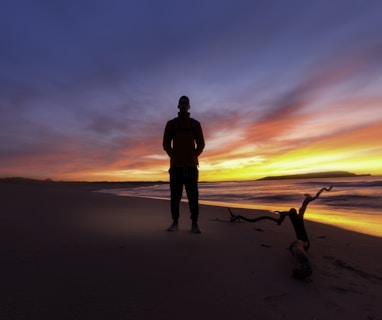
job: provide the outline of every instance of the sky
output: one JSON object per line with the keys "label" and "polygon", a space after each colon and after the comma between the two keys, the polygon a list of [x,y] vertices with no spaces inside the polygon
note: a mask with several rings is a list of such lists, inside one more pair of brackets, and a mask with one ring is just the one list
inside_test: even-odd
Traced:
{"label": "sky", "polygon": [[25,177],[41,179],[96,181],[129,181],[168,180],[169,160],[161,145],[165,123],[176,116],[178,99],[182,95],[190,96],[191,116],[201,122],[206,143],[205,150],[199,159],[200,181],[255,179],[275,175],[344,170],[360,174],[382,175],[382,0],[327,0],[317,1],[295,0],[194,0],[190,1],[174,0],[1,0],[0,8],[0,177]]}

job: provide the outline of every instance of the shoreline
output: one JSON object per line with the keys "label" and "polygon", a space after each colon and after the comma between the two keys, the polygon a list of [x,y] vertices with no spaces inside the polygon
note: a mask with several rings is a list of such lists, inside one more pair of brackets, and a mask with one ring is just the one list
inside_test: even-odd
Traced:
{"label": "shoreline", "polygon": [[[304,216],[304,221],[310,221],[329,225],[346,230],[382,238],[381,218],[376,220],[376,217],[372,210],[363,209],[362,221],[359,221],[359,215],[351,211],[344,208],[336,208],[332,210],[323,207],[313,202],[308,208]],[[257,214],[263,214],[273,216],[277,216],[274,205],[259,204],[237,203],[220,201],[206,200],[199,199],[199,203],[202,205],[239,209],[248,209],[250,215]],[[146,199],[153,199],[169,201],[171,199],[165,197],[145,196],[118,194],[118,191],[112,192],[119,189],[109,188],[111,189],[97,190],[95,191],[98,192],[123,197],[134,197]],[[292,206],[281,205],[276,208],[279,210],[289,210]],[[187,199],[183,199],[180,201],[187,203]]]}
{"label": "shoreline", "polygon": [[[0,214],[0,261],[4,277],[0,291],[0,318],[24,320],[37,319],[96,319],[212,319],[329,319],[336,318],[381,320],[382,279],[381,275],[382,239],[336,228],[328,225],[306,221],[306,226],[311,242],[311,247],[308,252],[313,268],[313,274],[308,281],[301,282],[291,277],[294,262],[287,247],[295,238],[291,224],[285,221],[281,227],[267,221],[256,223],[228,223],[227,208],[202,205],[199,223],[203,234],[195,235],[190,232],[190,221],[187,203],[182,203],[179,232],[171,233],[165,231],[170,223],[169,201],[130,197],[119,197],[95,192],[88,186],[11,184],[0,183],[3,205]],[[235,213],[246,215],[253,210],[235,209]]]}

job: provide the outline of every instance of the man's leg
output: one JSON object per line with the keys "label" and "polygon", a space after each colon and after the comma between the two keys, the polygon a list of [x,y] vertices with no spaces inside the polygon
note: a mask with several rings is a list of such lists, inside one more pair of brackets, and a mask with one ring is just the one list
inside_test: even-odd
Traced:
{"label": "man's leg", "polygon": [[199,197],[198,188],[198,171],[197,167],[189,167],[188,170],[188,176],[186,180],[185,181],[185,186],[188,199],[189,203],[189,207],[191,214],[191,219],[193,223],[197,223],[199,215],[199,205],[198,201]]}
{"label": "man's leg", "polygon": [[179,209],[180,201],[182,196],[183,188],[183,181],[182,172],[183,174],[182,168],[173,167],[169,169],[170,176],[170,180],[171,202],[171,212],[172,218],[174,223],[178,223],[179,217]]}

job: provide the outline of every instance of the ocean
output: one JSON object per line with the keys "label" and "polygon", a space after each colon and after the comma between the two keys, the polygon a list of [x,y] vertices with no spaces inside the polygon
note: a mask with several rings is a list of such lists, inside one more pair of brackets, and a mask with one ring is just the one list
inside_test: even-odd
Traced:
{"label": "ocean", "polygon": [[[323,188],[333,186],[330,192],[323,191],[319,198],[310,203],[305,214],[305,219],[328,224],[354,231],[382,237],[382,176],[360,176],[356,177],[308,179],[266,180],[227,182],[199,182],[199,196],[201,204],[214,205],[233,208],[262,209],[273,211],[287,211],[291,208],[299,208],[305,198],[305,194],[315,195]],[[124,189],[100,190],[122,196],[131,196],[164,199],[169,199],[169,185],[161,183],[156,185]],[[186,202],[185,190],[183,197]]]}

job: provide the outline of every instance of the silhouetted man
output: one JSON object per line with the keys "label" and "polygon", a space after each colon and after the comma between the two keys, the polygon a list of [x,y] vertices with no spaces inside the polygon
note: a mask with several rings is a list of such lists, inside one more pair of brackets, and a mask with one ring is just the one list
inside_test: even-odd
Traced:
{"label": "silhouetted man", "polygon": [[169,171],[170,179],[172,225],[166,230],[171,231],[178,231],[179,207],[183,191],[183,186],[185,186],[191,214],[192,226],[191,231],[194,233],[201,233],[197,223],[199,214],[198,191],[198,157],[203,151],[205,144],[202,129],[200,123],[191,117],[189,112],[190,106],[189,98],[183,95],[179,100],[178,106],[179,110],[178,117],[168,121],[165,128],[163,139],[163,147],[170,158],[170,167]]}

